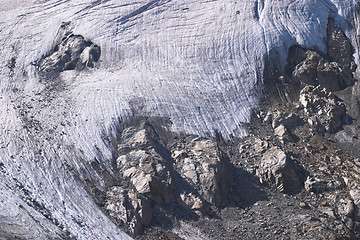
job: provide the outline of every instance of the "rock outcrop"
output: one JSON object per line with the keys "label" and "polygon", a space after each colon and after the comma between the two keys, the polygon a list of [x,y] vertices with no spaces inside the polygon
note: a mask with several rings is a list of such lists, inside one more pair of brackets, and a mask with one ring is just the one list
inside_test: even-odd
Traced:
{"label": "rock outcrop", "polygon": [[199,138],[195,138],[180,150],[177,146],[172,152],[172,156],[174,159],[176,168],[182,177],[188,180],[199,193],[203,199],[212,204],[219,205],[225,203],[227,196],[227,186],[228,182],[227,175],[227,166],[225,158],[219,150],[215,141]]}
{"label": "rock outcrop", "polygon": [[100,47],[90,41],[85,40],[82,36],[78,35],[69,35],[63,39],[61,43],[56,46],[52,53],[40,60],[38,63],[39,70],[43,72],[60,72],[68,70],[79,69],[86,67],[94,67],[95,63],[99,60],[101,53]]}
{"label": "rock outcrop", "polygon": [[121,135],[121,139],[117,150],[120,154],[116,160],[115,172],[118,176],[118,181],[119,185],[110,187],[106,194],[105,205],[105,209],[113,219],[122,225],[126,225],[130,230],[132,234],[136,235],[140,233],[144,227],[150,223],[152,218],[152,204],[168,203],[171,197],[172,179],[168,165],[165,159],[161,157],[155,149],[156,144],[152,138],[153,131],[152,127],[139,129],[132,127],[124,129]]}
{"label": "rock outcrop", "polygon": [[218,207],[226,203],[228,191],[228,169],[226,156],[219,149],[215,140],[196,137],[186,138],[181,141],[176,141],[171,147],[167,134],[158,134],[154,127],[150,123],[144,122],[141,126],[125,128],[119,137],[119,142],[117,148],[118,157],[114,163],[114,174],[116,178],[108,188],[105,194],[104,209],[119,226],[124,226],[131,234],[136,235],[142,232],[144,228],[148,226],[159,210],[166,205],[171,215],[182,209],[196,215],[209,214],[209,209]]}
{"label": "rock outcrop", "polygon": [[343,69],[344,66],[341,65],[337,62],[330,62],[326,60],[322,57],[316,52],[311,50],[307,50],[304,54],[306,58],[298,64],[296,65],[295,69],[292,74],[293,79],[300,82],[311,85],[315,86],[319,85],[329,91],[336,91],[341,90],[352,84],[353,80],[351,71]]}
{"label": "rock outcrop", "polygon": [[302,89],[300,93],[299,102],[303,105],[305,114],[308,116],[308,122],[312,128],[320,131],[324,131],[333,133],[337,130],[343,125],[346,112],[345,106],[336,96],[324,89],[319,86],[315,87],[308,85]]}

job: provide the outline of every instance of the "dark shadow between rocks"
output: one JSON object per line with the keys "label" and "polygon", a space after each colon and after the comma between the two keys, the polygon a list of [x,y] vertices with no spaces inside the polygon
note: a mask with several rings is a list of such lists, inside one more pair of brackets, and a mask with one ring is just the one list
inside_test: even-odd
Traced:
{"label": "dark shadow between rocks", "polygon": [[234,206],[244,208],[250,207],[259,201],[268,201],[267,193],[261,189],[261,185],[257,177],[250,173],[240,168],[236,168],[234,165],[230,164],[230,166],[232,169],[233,179],[230,192],[229,193],[228,202],[226,207],[232,207]]}

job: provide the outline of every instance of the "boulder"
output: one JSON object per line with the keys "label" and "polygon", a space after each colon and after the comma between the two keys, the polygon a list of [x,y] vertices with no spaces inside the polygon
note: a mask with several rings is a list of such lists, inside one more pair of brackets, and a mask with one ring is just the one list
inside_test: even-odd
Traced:
{"label": "boulder", "polygon": [[261,182],[267,182],[272,185],[273,185],[279,189],[279,191],[286,193],[293,193],[301,189],[303,183],[300,169],[293,163],[279,147],[272,147],[266,151],[258,165],[258,170],[257,168],[256,174],[260,179]]}
{"label": "boulder", "polygon": [[295,113],[292,113],[286,116],[281,120],[281,124],[285,126],[285,128],[290,129],[294,129],[303,124],[303,120]]}
{"label": "boulder", "polygon": [[278,136],[281,141],[291,141],[293,140],[291,135],[287,128],[282,124],[279,125],[279,126],[274,129],[274,132],[276,136]]}
{"label": "boulder", "polygon": [[344,216],[352,218],[354,217],[355,207],[355,206],[352,200],[348,199],[341,199],[338,205],[337,206],[338,210],[338,214],[341,216]]}
{"label": "boulder", "polygon": [[351,85],[353,80],[352,81],[352,76],[350,72],[343,69],[341,67],[338,63],[334,62],[326,62],[318,66],[317,71],[317,76],[316,74],[318,84],[322,87],[326,89],[328,91],[338,91],[343,89]]}
{"label": "boulder", "polygon": [[350,196],[351,196],[353,200],[355,205],[360,205],[360,190],[356,189],[352,189],[354,190],[350,190]]}
{"label": "boulder", "polygon": [[124,153],[118,157],[116,161],[116,169],[121,173],[123,178],[128,179],[132,185],[139,194],[143,194],[148,197],[153,201],[159,204],[169,201],[171,196],[172,178],[166,160],[162,158],[156,150],[152,139],[149,135],[149,130],[132,128],[128,128],[123,131],[121,138],[122,140],[118,146],[118,152]]}
{"label": "boulder", "polygon": [[106,193],[105,204],[104,208],[115,221],[120,225],[127,225],[129,229],[134,235],[138,235],[146,225],[147,227],[150,223],[152,218],[152,211],[151,202],[147,199],[139,195],[135,192],[126,190],[120,186],[112,186]]}
{"label": "boulder", "polygon": [[125,179],[129,179],[131,183],[139,194],[144,194],[157,203],[160,204],[163,202],[167,202],[170,200],[172,179],[170,172],[167,167],[164,161],[155,150],[151,149],[149,151],[139,150],[131,152],[125,155],[120,156],[117,160],[117,168],[122,172]]}
{"label": "boulder", "polygon": [[295,66],[295,70],[293,71],[292,76],[293,79],[306,84],[315,85],[317,84],[316,81],[317,70],[318,66],[324,63],[324,60],[317,52],[309,50],[305,53],[306,58]]}
{"label": "boulder", "polygon": [[228,192],[227,187],[227,167],[225,159],[219,151],[215,141],[201,138],[196,138],[188,143],[183,152],[179,153],[179,149],[173,149],[172,154],[176,163],[176,168],[180,175],[189,182],[202,198],[208,202],[215,205],[220,205],[226,201]]}
{"label": "boulder", "polygon": [[[348,47],[346,46],[350,43],[343,43],[344,46],[339,48],[336,44],[336,40],[330,37],[329,44],[331,44],[329,50],[331,61],[326,60],[316,52],[308,49],[305,53],[306,58],[302,61],[296,65],[294,70],[292,73],[292,78],[296,81],[315,86],[319,85],[323,88],[327,88],[327,91],[338,91],[343,89],[353,84],[353,77],[350,68],[353,70],[354,69],[354,65],[351,60],[351,56],[347,53],[342,54],[342,49],[346,49],[348,52]],[[351,45],[350,48],[351,51]]]}
{"label": "boulder", "polygon": [[269,143],[266,141],[264,141],[260,139],[255,139],[254,145],[254,149],[256,153],[262,154],[263,153],[269,148]]}
{"label": "boulder", "polygon": [[195,212],[196,213],[201,214],[205,214],[206,212],[203,201],[192,193],[181,193],[180,196],[181,201],[180,204],[184,206],[188,209]]}

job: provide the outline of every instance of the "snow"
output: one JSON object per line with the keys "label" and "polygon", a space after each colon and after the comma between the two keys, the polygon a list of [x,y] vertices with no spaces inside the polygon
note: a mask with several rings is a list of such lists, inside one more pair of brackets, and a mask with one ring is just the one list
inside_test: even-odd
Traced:
{"label": "snow", "polygon": [[[211,137],[217,130],[225,137],[247,135],[243,125],[250,122],[250,113],[259,105],[260,89],[265,58],[270,55],[272,62],[280,67],[285,66],[288,48],[294,44],[326,52],[324,40],[329,15],[333,17],[355,46],[354,60],[358,63],[357,25],[356,0],[249,0],[245,1],[225,0],[160,0],[156,1],[132,0],[66,0],[28,1],[0,0],[0,41],[2,46],[0,52],[0,160],[6,168],[0,176],[1,199],[10,196],[19,200],[19,194],[4,187],[13,184],[15,178],[24,185],[34,199],[43,205],[76,239],[121,239],[126,237],[101,211],[77,181],[74,172],[81,180],[90,179],[100,188],[104,188],[104,182],[89,165],[101,153],[103,163],[110,169],[111,151],[103,141],[103,134],[116,135],[116,126],[134,116],[161,117],[171,119],[171,130]],[[41,79],[34,65],[41,57],[47,55],[68,31],[81,35],[99,45],[102,51],[101,61],[96,68],[81,72],[65,70],[58,78]],[[0,205],[1,210],[10,207],[13,213],[25,218],[26,213],[16,206],[15,201]],[[13,57],[16,61],[15,69],[9,70],[9,62]],[[0,211],[0,217],[8,215],[9,211]],[[80,218],[83,224],[76,223],[73,218]]]}

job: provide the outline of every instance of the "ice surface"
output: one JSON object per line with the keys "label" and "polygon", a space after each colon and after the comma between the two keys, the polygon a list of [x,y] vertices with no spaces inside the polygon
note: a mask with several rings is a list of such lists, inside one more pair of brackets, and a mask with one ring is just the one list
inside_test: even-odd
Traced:
{"label": "ice surface", "polygon": [[[0,161],[4,164],[0,178],[1,203],[0,219],[18,221],[34,214],[19,207],[22,195],[8,187],[21,182],[30,196],[50,212],[57,225],[66,228],[76,239],[121,239],[126,237],[101,211],[79,183],[87,178],[101,189],[105,184],[90,165],[96,159],[110,169],[111,151],[103,141],[103,135],[115,135],[118,124],[134,116],[164,117],[170,119],[172,130],[202,135],[213,135],[217,130],[225,136],[242,136],[247,134],[242,125],[249,122],[252,109],[258,106],[265,58],[270,55],[273,63],[281,66],[285,64],[288,48],[294,44],[326,52],[324,40],[329,16],[335,19],[337,25],[343,29],[355,48],[354,60],[358,63],[358,18],[355,0],[248,0],[244,1],[226,0],[159,0],[155,1],[133,0],[48,0],[38,1],[0,0]],[[36,72],[36,62],[51,51],[67,33],[79,34],[101,47],[101,61],[96,68],[85,71],[64,71],[58,76],[43,78]],[[57,231],[51,229],[47,219],[39,218],[39,224],[55,236]],[[29,238],[37,239],[39,226],[27,231],[24,224],[23,228]],[[11,61],[15,61],[15,68],[11,67]]]}

